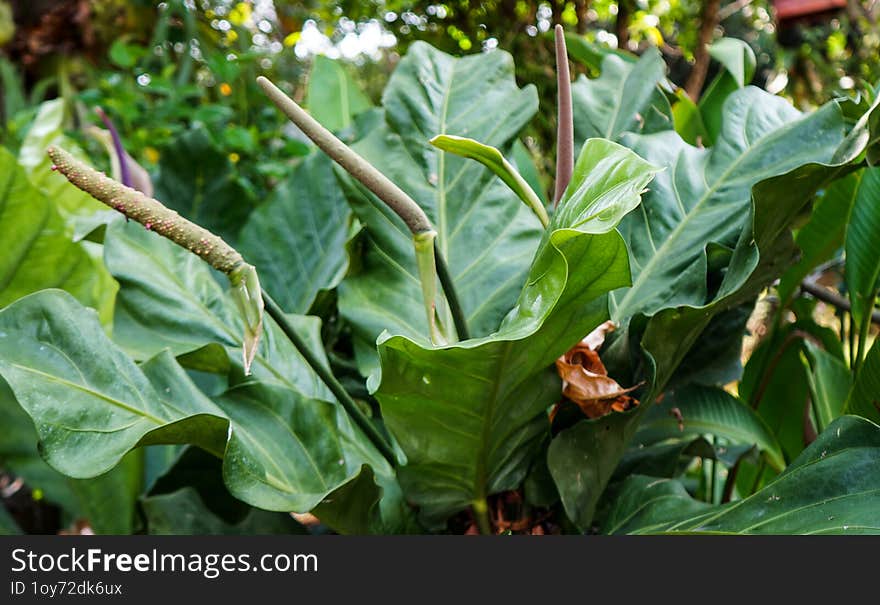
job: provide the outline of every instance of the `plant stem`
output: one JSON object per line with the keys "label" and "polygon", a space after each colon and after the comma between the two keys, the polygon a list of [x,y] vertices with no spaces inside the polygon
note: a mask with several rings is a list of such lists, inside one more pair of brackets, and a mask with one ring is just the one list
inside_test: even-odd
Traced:
{"label": "plant stem", "polygon": [[[712,458],[710,461],[710,473],[709,496],[708,503],[715,505],[715,497],[717,477],[718,471],[716,458]],[[717,438],[713,435],[712,442],[713,449],[717,452],[716,442]]]}
{"label": "plant stem", "polygon": [[853,368],[854,374],[857,375],[864,359],[865,351],[871,323],[872,320],[871,313],[864,313],[861,324],[859,327],[858,340],[858,349],[854,361]]}
{"label": "plant stem", "polygon": [[[378,197],[402,219],[415,237],[434,231],[429,219],[420,206],[404,191],[324,127],[268,79],[260,75],[257,79],[258,84],[273,103],[310,139],[331,158]],[[460,339],[466,338],[467,331],[458,298],[444,259],[435,244],[434,250],[438,275],[455,323]],[[425,300],[426,308],[435,305],[435,300]],[[428,316],[429,330],[432,326],[433,316]],[[423,282],[423,291],[429,291],[430,287],[426,288]]]}
{"label": "plant stem", "polygon": [[318,122],[267,78],[261,76],[256,79],[258,84],[273,103],[310,139],[331,158],[382,200],[402,219],[413,234],[434,230],[426,214],[411,197]]}
{"label": "plant stem", "polygon": [[574,166],[573,117],[571,86],[567,50],[562,25],[557,25],[555,29],[555,48],[556,52],[558,107],[556,175],[554,204],[558,204],[572,178]]}
{"label": "plant stem", "polygon": [[723,504],[730,502],[736,485],[736,480],[740,467],[741,459],[738,459],[731,470],[728,473],[724,486],[722,496],[720,503]]}
{"label": "plant stem", "polygon": [[493,535],[488,509],[488,504],[485,497],[479,497],[472,502],[472,507],[476,523],[479,530],[482,535]]}
{"label": "plant stem", "polygon": [[466,340],[470,338],[465,316],[452,281],[452,278],[444,258],[441,254],[435,241],[434,245],[435,250],[437,273],[448,303],[456,331],[459,340]]}
{"label": "plant stem", "polygon": [[359,408],[357,404],[332,373],[310,349],[297,333],[283,311],[264,289],[262,294],[267,312],[275,321],[306,362],[315,372],[337,399],[349,415],[367,436],[373,444],[392,466],[396,466],[396,457],[389,443],[376,427]]}

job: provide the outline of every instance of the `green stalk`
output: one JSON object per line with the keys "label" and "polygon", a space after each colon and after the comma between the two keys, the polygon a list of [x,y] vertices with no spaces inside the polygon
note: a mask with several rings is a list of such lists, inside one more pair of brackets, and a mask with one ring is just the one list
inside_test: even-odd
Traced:
{"label": "green stalk", "polygon": [[463,310],[454,287],[451,275],[445,261],[438,248],[435,240],[434,244],[437,274],[447,300],[457,335],[459,340],[466,340],[470,338],[466,320]]}
{"label": "green stalk", "polygon": [[871,322],[871,311],[874,309],[868,309],[864,314],[864,316],[859,327],[858,340],[858,350],[853,368],[854,370],[854,374],[857,375],[864,359],[866,346],[868,338]]}
{"label": "green stalk", "polygon": [[310,349],[297,333],[283,311],[265,290],[261,290],[267,313],[272,317],[300,354],[334,395],[349,415],[391,465],[396,467],[396,457],[389,443],[376,427],[360,409],[354,400],[332,373]]}
{"label": "green stalk", "polygon": [[[424,211],[409,195],[324,127],[268,79],[260,75],[256,81],[269,98],[299,129],[332,159],[379,198],[401,218],[413,235],[416,258],[426,270],[431,264],[443,271],[447,266],[434,245],[427,249],[423,244],[427,235],[435,231]],[[457,326],[464,316],[459,304],[459,300],[447,270],[445,278],[441,277],[444,292]],[[425,298],[426,319],[433,337],[437,325],[435,311],[437,307],[435,298]],[[436,277],[420,270],[423,295],[427,296],[436,290],[428,282]],[[436,256],[436,262],[428,262],[426,255]],[[459,334],[467,332],[463,322]]]}
{"label": "green stalk", "polygon": [[472,508],[477,526],[482,535],[492,535],[491,523],[488,510],[488,504],[486,498],[477,498],[472,503]]}

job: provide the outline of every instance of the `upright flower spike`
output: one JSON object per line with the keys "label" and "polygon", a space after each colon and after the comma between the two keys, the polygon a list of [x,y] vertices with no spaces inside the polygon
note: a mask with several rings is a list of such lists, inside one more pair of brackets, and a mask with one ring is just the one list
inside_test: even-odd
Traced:
{"label": "upright flower spike", "polygon": [[574,144],[573,121],[571,87],[567,50],[562,25],[555,25],[555,44],[557,71],[558,95],[558,117],[556,175],[554,204],[558,204],[572,178],[574,166]]}
{"label": "upright flower spike", "polygon": [[53,146],[47,152],[57,170],[78,188],[90,194],[98,200],[151,230],[196,254],[217,270],[226,274],[232,286],[232,293],[245,325],[243,341],[243,360],[245,373],[248,374],[261,337],[264,306],[258,277],[254,267],[246,263],[241,255],[218,236],[184,218],[158,201],[136,190],[117,182],[80,161],[64,150]]}

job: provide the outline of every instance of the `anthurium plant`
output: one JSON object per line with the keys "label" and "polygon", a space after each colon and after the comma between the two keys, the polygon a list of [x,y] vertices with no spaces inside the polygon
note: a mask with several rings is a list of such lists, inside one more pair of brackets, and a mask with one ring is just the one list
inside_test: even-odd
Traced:
{"label": "anthurium plant", "polygon": [[[132,513],[120,524],[86,510],[99,531],[198,532],[481,533],[880,532],[880,415],[880,345],[871,345],[871,323],[880,282],[876,158],[880,116],[876,102],[839,100],[807,113],[749,83],[755,64],[747,46],[727,39],[714,48],[719,73],[699,101],[674,90],[659,54],[589,53],[597,78],[570,80],[565,38],[557,28],[558,118],[557,171],[549,201],[518,135],[540,109],[534,87],[516,85],[512,56],[500,50],[456,58],[417,42],[399,62],[376,108],[361,94],[357,104],[308,112],[286,95],[283,84],[257,79],[266,96],[316,147],[241,225],[220,237],[178,211],[188,200],[158,199],[97,171],[62,137],[37,140],[50,158],[24,162],[0,152],[0,233],[12,251],[0,259],[0,398],[10,419],[40,445],[0,451],[9,466],[72,478],[59,499],[90,489],[115,494]],[[844,240],[855,346],[846,359],[839,341],[811,325],[779,322],[742,370],[741,356],[747,320],[771,287],[789,301]],[[802,369],[812,406],[777,387],[774,372],[781,359]],[[47,194],[47,182],[77,201],[59,210]],[[175,523],[173,510],[202,511],[196,525]],[[44,219],[16,220],[34,203],[44,210]],[[823,232],[820,212],[833,215],[834,228]],[[805,448],[804,417],[815,430]],[[315,78],[348,87],[346,78]],[[118,144],[117,163],[131,162]],[[325,60],[314,68],[339,69]]]}

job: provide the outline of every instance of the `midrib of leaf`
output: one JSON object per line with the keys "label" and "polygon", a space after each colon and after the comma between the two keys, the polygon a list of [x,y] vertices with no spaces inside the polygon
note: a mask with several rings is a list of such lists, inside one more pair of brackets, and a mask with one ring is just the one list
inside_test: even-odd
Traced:
{"label": "midrib of leaf", "polygon": [[492,423],[500,392],[501,378],[507,364],[507,359],[511,351],[513,342],[508,340],[503,344],[503,352],[497,365],[491,392],[482,415],[482,428],[480,438],[479,451],[476,462],[474,491],[475,499],[484,500],[488,495],[488,458],[490,454],[490,439],[492,431]]}
{"label": "midrib of leaf", "polygon": [[[448,252],[449,238],[447,232],[446,201],[445,162],[445,158],[446,152],[439,150],[438,163],[438,241],[443,257],[448,259]],[[447,122],[450,98],[455,75],[455,71],[457,63],[453,62],[450,69],[450,73],[444,93],[443,102],[440,119],[440,135],[447,135]]]}
{"label": "midrib of leaf", "polygon": [[[619,88],[619,94],[616,98],[617,101],[613,109],[612,119],[609,121],[608,128],[604,134],[607,139],[613,139],[613,134],[616,129],[617,122],[619,115],[620,108],[623,102],[624,94],[628,87],[625,85]],[[629,82],[634,70],[630,70],[625,79],[625,83]]]}
{"label": "midrib of leaf", "polygon": [[[728,167],[718,178],[715,182],[701,197],[677,226],[673,230],[668,237],[661,245],[657,252],[647,263],[617,306],[617,313],[626,313],[630,302],[637,295],[648,279],[655,265],[663,259],[663,253],[676,242],[680,235],[693,219],[699,216],[702,206],[709,201],[722,185],[726,184],[727,179],[745,160],[762,147],[765,141],[770,140],[788,132],[793,124],[802,121],[803,117],[790,122],[781,128],[773,131],[761,137],[733,162]],[[677,186],[674,185],[675,196],[679,197]],[[701,171],[704,176],[706,165],[704,164]],[[671,175],[671,180],[675,184],[675,175]],[[772,175],[761,179],[772,178]],[[707,163],[710,158],[706,157]]]}
{"label": "midrib of leaf", "polygon": [[348,89],[344,71],[343,71],[341,66],[337,66],[340,68],[336,72],[339,86],[342,114],[342,120],[343,128],[347,128],[351,122],[349,112],[350,105],[348,95]]}
{"label": "midrib of leaf", "polygon": [[6,362],[11,366],[26,373],[34,374],[49,382],[57,383],[69,388],[83,392],[89,395],[105,401],[116,407],[133,414],[144,418],[156,424],[161,426],[173,421],[169,419],[161,419],[146,412],[133,407],[108,395],[94,390],[86,385],[81,385],[36,369],[9,362]]}

